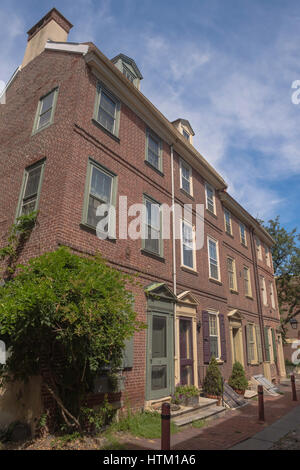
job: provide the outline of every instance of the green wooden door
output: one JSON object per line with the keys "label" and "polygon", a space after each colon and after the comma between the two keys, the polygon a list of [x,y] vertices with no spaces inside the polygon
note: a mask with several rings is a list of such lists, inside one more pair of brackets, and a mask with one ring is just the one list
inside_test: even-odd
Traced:
{"label": "green wooden door", "polygon": [[147,399],[150,400],[167,396],[172,393],[173,369],[173,316],[159,312],[148,312],[148,340],[147,363]]}

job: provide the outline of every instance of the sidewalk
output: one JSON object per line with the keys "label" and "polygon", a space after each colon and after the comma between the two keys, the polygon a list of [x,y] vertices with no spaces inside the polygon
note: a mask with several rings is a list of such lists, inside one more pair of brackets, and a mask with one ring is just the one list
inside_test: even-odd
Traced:
{"label": "sidewalk", "polygon": [[[252,399],[249,404],[237,410],[228,410],[225,414],[225,416],[210,422],[203,429],[197,429],[190,426],[171,436],[171,446],[172,450],[212,450],[237,449],[266,449],[272,447],[274,442],[278,441],[283,435],[296,428],[296,424],[300,423],[300,410],[299,401],[295,402],[292,401],[292,395],[290,386],[284,387],[284,394],[277,397],[264,396],[265,409],[265,423],[258,423],[258,402]],[[137,438],[132,437],[124,443],[128,449],[151,449],[160,450],[160,439],[153,439],[153,440]],[[298,399],[300,400],[300,386],[298,381],[297,386]]]}

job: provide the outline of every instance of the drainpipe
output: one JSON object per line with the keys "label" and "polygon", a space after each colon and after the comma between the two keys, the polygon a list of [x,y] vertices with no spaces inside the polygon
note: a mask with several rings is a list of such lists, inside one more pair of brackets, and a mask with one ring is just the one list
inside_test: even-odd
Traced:
{"label": "drainpipe", "polygon": [[261,335],[261,339],[263,358],[263,362],[267,361],[266,360],[265,336],[264,333],[264,325],[262,307],[261,295],[260,290],[260,285],[258,271],[257,257],[254,238],[254,230],[250,228],[249,232],[250,232],[251,247],[254,269],[254,277],[257,296],[257,305],[259,316],[260,329]]}
{"label": "drainpipe", "polygon": [[[174,295],[177,296],[176,275],[176,248],[175,241],[176,243],[175,236],[175,212],[174,205],[175,201],[174,190],[174,163],[173,146],[171,143],[170,147],[171,163],[171,186],[172,208],[172,247],[173,261],[172,265],[173,289]],[[174,304],[174,362],[178,361],[177,339],[176,316],[176,304]],[[177,365],[178,367],[178,362]]]}

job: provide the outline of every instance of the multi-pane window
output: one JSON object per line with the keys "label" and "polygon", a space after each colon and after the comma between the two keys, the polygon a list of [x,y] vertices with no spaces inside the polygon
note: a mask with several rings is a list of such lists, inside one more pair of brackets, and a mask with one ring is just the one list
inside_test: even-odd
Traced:
{"label": "multi-pane window", "polygon": [[206,193],[206,208],[210,211],[215,214],[215,196],[213,187],[206,183],[205,187]]}
{"label": "multi-pane window", "polygon": [[193,226],[189,223],[183,220],[182,223],[182,262],[183,266],[193,269],[197,268],[196,267],[194,246],[194,235]]}
{"label": "multi-pane window", "polygon": [[[103,226],[101,231],[113,236],[115,231],[114,222],[111,217],[109,209],[110,206],[115,206],[116,176],[98,164],[97,163],[89,161],[88,172],[85,204],[84,211],[84,222],[94,228],[105,218],[107,223]],[[100,215],[97,215],[97,208],[104,204],[107,205],[107,210],[100,211]]]}
{"label": "multi-pane window", "polygon": [[209,326],[210,346],[210,356],[212,357],[219,358],[219,339],[218,320],[218,316],[215,314],[209,313]]}
{"label": "multi-pane window", "polygon": [[259,260],[262,260],[262,251],[261,244],[259,238],[256,237],[256,244],[257,256]]}
{"label": "multi-pane window", "polygon": [[144,231],[145,235],[144,242],[144,248],[148,251],[155,254],[162,255],[161,225],[162,225],[160,206],[161,205],[144,195],[145,213],[145,222]]}
{"label": "multi-pane window", "polygon": [[218,242],[211,238],[208,238],[208,248],[209,268],[209,276],[214,279],[216,280],[220,280],[219,268],[218,249]]}
{"label": "multi-pane window", "polygon": [[133,83],[136,77],[134,75],[123,63],[123,74]]}
{"label": "multi-pane window", "polygon": [[271,305],[274,310],[275,308],[275,304],[274,289],[273,283],[274,282],[270,281],[270,291]]}
{"label": "multi-pane window", "polygon": [[240,234],[241,242],[245,247],[247,244],[246,236],[246,232],[245,225],[244,224],[240,223]]}
{"label": "multi-pane window", "polygon": [[227,259],[227,264],[229,283],[229,288],[236,291],[237,289],[236,272],[235,265],[235,261],[233,258],[229,257]]}
{"label": "multi-pane window", "polygon": [[97,92],[95,110],[94,119],[104,128],[112,134],[118,136],[119,128],[120,103],[118,99],[102,86],[100,82],[98,83]]}
{"label": "multi-pane window", "polygon": [[230,234],[231,236],[232,232],[231,213],[226,209],[224,209],[225,227],[225,231],[229,234]]}
{"label": "multi-pane window", "polygon": [[25,170],[19,205],[18,204],[17,216],[26,215],[37,210],[39,197],[41,186],[43,171],[45,162],[43,161]]}
{"label": "multi-pane window", "polygon": [[267,295],[265,282],[265,278],[262,276],[260,276],[260,284],[262,293],[263,303],[265,305],[267,305]]}
{"label": "multi-pane window", "polygon": [[270,259],[270,251],[267,245],[265,245],[265,254],[267,267],[268,265],[269,267],[271,266]]}
{"label": "multi-pane window", "polygon": [[155,168],[160,171],[162,171],[162,143],[160,139],[156,135],[149,131],[147,131],[146,146],[146,161],[152,165]]}
{"label": "multi-pane window", "polygon": [[181,184],[181,188],[189,194],[191,195],[192,193],[192,171],[191,167],[181,160],[180,163],[180,168]]}
{"label": "multi-pane window", "polygon": [[34,124],[33,133],[45,127],[53,122],[55,108],[57,97],[58,89],[55,89],[40,99],[38,107]]}
{"label": "multi-pane window", "polygon": [[244,266],[243,271],[244,285],[245,295],[247,296],[251,296],[252,291],[251,290],[250,276],[250,272],[248,267]]}
{"label": "multi-pane window", "polygon": [[184,129],[181,131],[183,132],[183,136],[189,141],[190,137],[190,134]]}

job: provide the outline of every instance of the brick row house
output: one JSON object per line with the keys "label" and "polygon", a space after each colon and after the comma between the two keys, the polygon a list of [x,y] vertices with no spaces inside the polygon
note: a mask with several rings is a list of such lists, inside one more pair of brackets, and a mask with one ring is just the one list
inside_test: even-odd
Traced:
{"label": "brick row house", "polygon": [[[67,43],[68,33],[72,25],[54,8],[28,32],[28,42],[23,63],[11,79],[6,90],[6,104],[0,106],[0,223],[1,243],[5,243],[5,238],[9,227],[19,215],[38,209],[38,223],[24,249],[21,262],[62,245],[70,247],[75,253],[93,255],[99,251],[113,267],[129,273],[137,273],[144,288],[135,288],[135,307],[139,319],[147,324],[147,329],[137,333],[127,345],[124,357],[122,397],[126,394],[134,408],[143,407],[152,401],[170,396],[178,382],[201,386],[211,355],[217,358],[223,378],[228,379],[234,361],[239,360],[244,366],[248,377],[261,372],[270,380],[278,381],[285,373],[279,325],[279,315],[270,249],[273,241],[256,220],[228,194],[225,181],[193,146],[194,131],[187,119],[178,119],[172,123],[139,91],[142,76],[134,60],[122,54],[110,60],[92,43]],[[108,202],[116,208],[117,218],[126,211],[125,200],[119,196],[127,196],[127,208],[139,202],[145,206],[144,227],[147,233],[157,233],[157,238],[127,239],[111,218],[105,228],[109,236],[103,240],[97,236],[96,225],[102,219],[97,214],[97,207]],[[181,220],[176,228],[174,214],[170,216],[171,238],[166,240],[161,237],[162,221],[159,209],[161,204],[191,204],[193,221]],[[196,222],[195,204],[204,204],[204,246],[196,250],[190,236]],[[107,385],[103,377],[98,384],[98,393],[106,391]],[[180,229],[181,237],[177,240],[173,234]]]}

